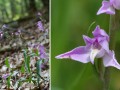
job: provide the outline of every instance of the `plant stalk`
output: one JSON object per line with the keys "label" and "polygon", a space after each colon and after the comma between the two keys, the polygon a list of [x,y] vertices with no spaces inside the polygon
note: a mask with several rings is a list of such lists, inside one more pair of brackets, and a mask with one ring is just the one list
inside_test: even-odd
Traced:
{"label": "plant stalk", "polygon": [[99,70],[98,74],[99,72],[99,77],[104,84],[104,72],[103,61],[102,62],[101,58],[97,59],[99,60],[98,63],[98,72]]}
{"label": "plant stalk", "polygon": [[[110,42],[109,46],[111,51],[112,50],[115,50],[115,48],[116,36],[115,38],[117,30],[120,28],[120,16],[119,11],[116,10],[116,14],[114,15],[110,15],[109,29]],[[104,89],[102,90],[109,90],[110,78],[110,67],[106,67],[105,69],[104,80]]]}

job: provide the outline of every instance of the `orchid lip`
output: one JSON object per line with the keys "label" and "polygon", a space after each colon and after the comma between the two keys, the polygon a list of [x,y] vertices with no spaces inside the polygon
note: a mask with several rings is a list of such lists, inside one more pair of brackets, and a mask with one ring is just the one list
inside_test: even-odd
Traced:
{"label": "orchid lip", "polygon": [[101,50],[95,49],[91,49],[90,56],[91,63],[94,64],[94,59],[99,52]]}

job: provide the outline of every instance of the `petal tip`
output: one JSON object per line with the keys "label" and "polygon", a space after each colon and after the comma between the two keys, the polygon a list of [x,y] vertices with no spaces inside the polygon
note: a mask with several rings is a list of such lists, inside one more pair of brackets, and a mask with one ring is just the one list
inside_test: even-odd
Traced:
{"label": "petal tip", "polygon": [[56,59],[62,59],[61,55],[57,55],[59,56],[55,56]]}
{"label": "petal tip", "polygon": [[87,37],[86,35],[82,35],[83,39]]}
{"label": "petal tip", "polygon": [[100,13],[99,10],[96,15],[99,15],[103,13]]}
{"label": "petal tip", "polygon": [[111,66],[116,68],[120,70],[120,65],[117,61],[115,57],[115,55],[114,51],[109,51],[109,53],[105,55],[103,59],[104,61],[104,66],[107,67]]}
{"label": "petal tip", "polygon": [[97,14],[98,15],[103,13],[113,15],[115,14],[115,7],[114,9],[113,5],[110,5],[112,4],[108,1],[104,1],[103,0],[102,5],[98,11]]}
{"label": "petal tip", "polygon": [[91,61],[92,64],[94,64],[94,61]]}

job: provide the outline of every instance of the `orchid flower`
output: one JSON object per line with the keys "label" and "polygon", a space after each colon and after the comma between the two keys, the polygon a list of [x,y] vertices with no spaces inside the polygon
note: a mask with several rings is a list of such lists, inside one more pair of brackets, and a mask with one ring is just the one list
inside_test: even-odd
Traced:
{"label": "orchid flower", "polygon": [[4,79],[6,79],[11,75],[7,74],[3,74],[2,77]]}
{"label": "orchid flower", "polygon": [[120,65],[119,64],[115,58],[115,56],[114,51],[109,50],[109,37],[105,31],[99,28],[101,27],[97,26],[93,32],[92,31],[94,38],[90,38],[87,36],[83,35],[83,39],[84,39],[86,45],[84,46],[80,46],[72,50],[65,53],[61,54],[55,57],[58,59],[68,58],[84,63],[92,62],[90,63],[94,64],[94,59],[97,58],[101,58],[103,59],[103,63],[105,67],[112,66],[117,68],[120,69]]}
{"label": "orchid flower", "polygon": [[112,0],[108,1],[102,1],[102,5],[100,9],[98,10],[97,15],[104,13],[114,15],[115,13],[115,9],[120,10],[120,0]]}
{"label": "orchid flower", "polygon": [[47,57],[45,50],[45,47],[41,45],[39,45],[39,51],[41,60],[42,59],[46,59]]}
{"label": "orchid flower", "polygon": [[44,27],[42,22],[40,21],[39,20],[37,24],[40,31],[44,31]]}

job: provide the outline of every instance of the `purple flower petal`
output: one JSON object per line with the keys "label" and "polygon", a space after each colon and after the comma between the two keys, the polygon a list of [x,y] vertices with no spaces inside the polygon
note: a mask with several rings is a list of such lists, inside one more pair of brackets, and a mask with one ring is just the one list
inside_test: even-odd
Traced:
{"label": "purple flower petal", "polygon": [[96,56],[96,58],[101,58],[105,55],[106,51],[102,48],[101,48]]}
{"label": "purple flower petal", "polygon": [[47,57],[44,46],[40,45],[39,44],[39,48],[40,58],[43,59],[47,58]]}
{"label": "purple flower petal", "polygon": [[85,35],[83,35],[83,38],[87,46],[87,44],[92,44],[94,41],[95,40]]}
{"label": "purple flower petal", "polygon": [[42,22],[40,20],[37,25],[38,25],[39,30],[44,31],[44,27]]}
{"label": "purple flower petal", "polygon": [[101,30],[99,25],[97,26],[96,26],[95,30],[92,32],[94,36],[97,40],[100,46],[108,52],[109,52],[109,43],[108,45],[109,38],[108,34],[102,29]]}
{"label": "purple flower petal", "polygon": [[110,0],[110,2],[113,6],[115,8],[119,10],[120,10],[120,0]]}
{"label": "purple flower petal", "polygon": [[105,50],[107,51],[105,52],[109,52],[109,44],[105,37],[99,37],[97,38],[100,46]]}
{"label": "purple flower petal", "polygon": [[90,50],[87,50],[85,46],[80,46],[82,47],[78,47],[70,51],[60,55],[56,56],[57,59],[69,58],[74,60],[79,61],[83,63],[87,63],[90,62],[89,51]]}
{"label": "purple flower petal", "polygon": [[2,77],[4,79],[6,79],[11,75],[7,74],[3,74]]}
{"label": "purple flower petal", "polygon": [[114,8],[109,1],[104,1],[103,0],[102,5],[99,10],[98,9],[97,15],[104,13],[113,15],[114,13],[115,15],[115,9]]}
{"label": "purple flower petal", "polygon": [[93,32],[92,32],[94,37],[106,37],[106,38],[109,42],[109,37],[107,33],[102,29],[101,29],[99,25],[98,24]]}
{"label": "purple flower petal", "polygon": [[120,65],[117,61],[115,57],[114,51],[111,51],[103,57],[103,62],[105,67],[107,67],[112,66],[118,68],[116,69],[120,69]]}

